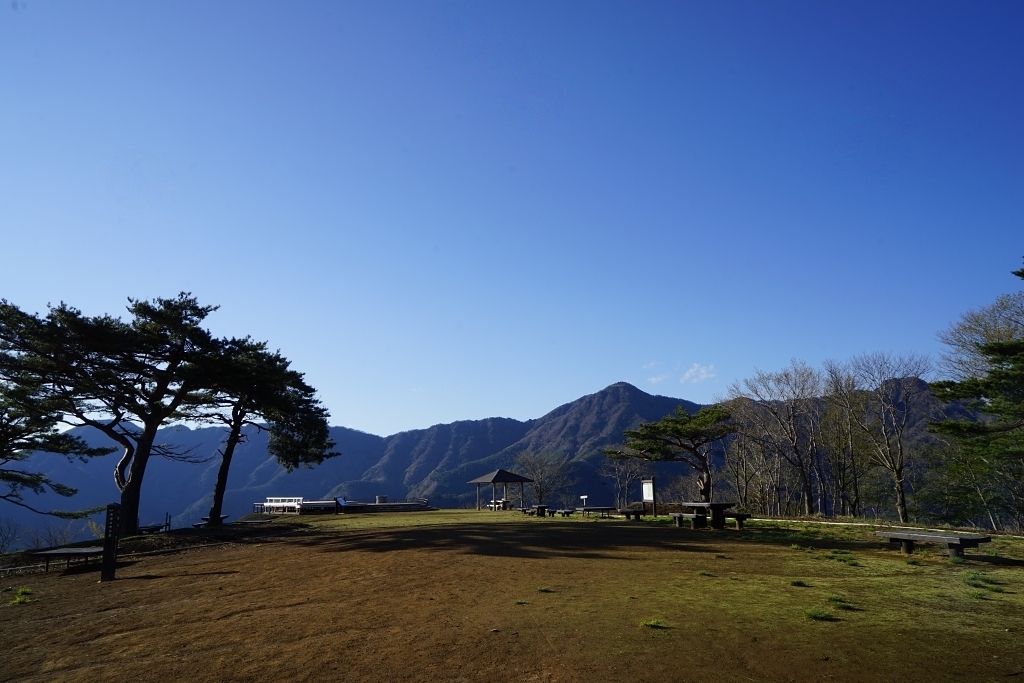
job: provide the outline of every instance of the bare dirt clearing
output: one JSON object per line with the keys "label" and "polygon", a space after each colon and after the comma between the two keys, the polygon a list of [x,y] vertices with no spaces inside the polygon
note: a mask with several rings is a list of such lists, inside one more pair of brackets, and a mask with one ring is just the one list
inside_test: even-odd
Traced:
{"label": "bare dirt clearing", "polygon": [[[99,585],[96,568],[3,578],[3,587],[29,587],[36,602],[7,606],[15,591],[4,592],[0,616],[0,681],[196,681],[476,681],[771,681],[1014,680],[1024,672],[1024,542],[1007,538],[991,544],[999,556],[969,554],[967,564],[950,564],[939,549],[914,555],[915,565],[868,537],[870,530],[752,525],[749,531],[688,531],[662,524],[599,520],[525,520],[514,513],[444,512],[308,518],[315,528],[138,559],[119,568],[117,581]],[[831,615],[820,622],[807,617],[808,609]]]}

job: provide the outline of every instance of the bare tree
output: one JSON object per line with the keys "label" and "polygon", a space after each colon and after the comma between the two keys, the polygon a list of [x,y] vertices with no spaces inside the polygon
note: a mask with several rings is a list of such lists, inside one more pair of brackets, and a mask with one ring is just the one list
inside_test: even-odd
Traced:
{"label": "bare tree", "polygon": [[629,491],[642,477],[649,476],[652,470],[650,465],[647,461],[636,458],[630,458],[618,459],[608,458],[600,465],[599,474],[603,477],[612,479],[616,490],[616,507],[626,507],[629,503]]}
{"label": "bare tree", "polygon": [[34,529],[28,533],[27,541],[30,548],[34,549],[59,547],[67,545],[73,542],[77,534],[72,522],[68,522],[66,525],[56,524],[48,524],[41,529]]}
{"label": "bare tree", "polygon": [[962,381],[975,377],[983,377],[988,373],[989,362],[980,349],[987,343],[1024,339],[1024,292],[1000,295],[993,304],[964,313],[958,321],[938,334],[938,339],[948,348],[941,356],[941,368],[953,380]]}
{"label": "bare tree", "polygon": [[856,517],[860,515],[862,479],[870,466],[870,444],[855,422],[851,413],[843,405],[828,401],[820,423],[820,448],[826,467],[828,485],[832,490],[833,514]]}
{"label": "bare tree", "polygon": [[804,514],[809,515],[816,511],[813,484],[817,456],[820,401],[823,386],[821,373],[803,361],[794,359],[789,367],[777,372],[766,372],[756,369],[753,376],[731,385],[728,391],[734,418],[749,438],[764,441],[793,468],[799,480],[800,496]]}
{"label": "bare tree", "polygon": [[20,526],[15,520],[4,518],[0,518],[0,554],[5,553],[12,549],[21,538],[22,530]]}
{"label": "bare tree", "polygon": [[547,452],[535,453],[531,451],[522,451],[515,456],[514,462],[517,469],[525,476],[534,481],[527,485],[538,505],[564,491],[575,483],[572,474],[572,464],[568,458],[559,453]]}
{"label": "bare tree", "polygon": [[914,353],[895,355],[884,352],[857,355],[846,363],[827,361],[825,365],[829,400],[845,409],[870,443],[870,456],[872,461],[890,473],[895,493],[897,513],[901,522],[908,522],[906,497],[907,443],[906,432],[911,416],[924,405],[930,394],[928,386],[923,378],[931,372],[931,363],[927,356]]}

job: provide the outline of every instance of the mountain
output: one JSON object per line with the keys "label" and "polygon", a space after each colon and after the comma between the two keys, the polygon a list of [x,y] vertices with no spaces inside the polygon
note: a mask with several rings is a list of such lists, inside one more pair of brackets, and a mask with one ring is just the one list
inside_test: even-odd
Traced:
{"label": "mountain", "polygon": [[[245,442],[236,449],[225,495],[224,511],[232,520],[252,510],[252,504],[271,496],[302,496],[308,498],[345,497],[363,499],[382,494],[395,499],[426,496],[437,507],[459,507],[473,503],[476,490],[465,482],[496,468],[511,468],[515,455],[524,450],[561,452],[575,462],[578,492],[590,495],[589,504],[612,504],[614,493],[596,472],[604,457],[599,449],[620,443],[623,431],[665,416],[680,406],[693,413],[701,406],[682,399],[650,395],[629,384],[621,382],[556,408],[542,417],[524,422],[508,418],[461,421],[382,437],[342,427],[332,427],[331,434],[341,454],[317,467],[286,472],[267,452],[267,435],[248,428]],[[159,440],[190,448],[193,456],[212,458],[204,464],[190,464],[159,458],[150,459],[143,486],[139,520],[143,523],[163,521],[165,512],[172,514],[174,527],[192,524],[209,511],[218,462],[216,454],[225,433],[224,429],[175,426],[161,431]],[[42,454],[32,457],[31,468],[44,470],[55,480],[80,489],[71,500],[51,495],[35,497],[29,502],[40,509],[84,509],[120,499],[111,475],[119,453],[80,462]],[[37,526],[54,521],[5,504],[0,513],[25,525]],[[93,430],[80,429],[75,432],[94,445],[107,444],[105,436]],[[675,472],[670,463],[660,468]]]}

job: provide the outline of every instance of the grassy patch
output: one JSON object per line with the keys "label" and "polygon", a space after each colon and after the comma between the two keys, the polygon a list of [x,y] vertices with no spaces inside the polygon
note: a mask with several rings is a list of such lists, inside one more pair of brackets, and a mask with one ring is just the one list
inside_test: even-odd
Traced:
{"label": "grassy patch", "polygon": [[666,629],[671,628],[660,619],[648,619],[646,620],[640,620],[640,626],[652,629]]}
{"label": "grassy patch", "polygon": [[710,577],[714,577],[717,576],[713,573],[709,571],[705,570],[700,570],[698,573],[699,576]]}
{"label": "grassy patch", "polygon": [[716,558],[721,559],[726,559],[726,555],[723,553],[716,553],[715,556]]}
{"label": "grassy patch", "polygon": [[808,618],[815,621],[838,621],[838,619],[830,610],[823,608],[816,608],[818,607],[805,610],[804,615]]}
{"label": "grassy patch", "polygon": [[836,609],[847,611],[860,611],[844,597],[836,594],[832,594],[827,597],[827,599],[832,605]]}
{"label": "grassy patch", "polygon": [[20,587],[17,591],[14,599],[7,604],[14,606],[14,605],[27,604],[37,600],[29,597],[32,595],[32,590],[27,587]]}
{"label": "grassy patch", "polygon": [[538,588],[538,592],[545,593],[553,593],[555,589],[545,586]]}
{"label": "grassy patch", "polygon": [[964,581],[969,587],[982,589],[996,593],[1005,593],[1006,591],[997,580],[985,573],[977,570],[974,570],[964,573]]}
{"label": "grassy patch", "polygon": [[794,580],[790,582],[790,586],[799,587],[811,587],[809,584],[802,580]]}
{"label": "grassy patch", "polygon": [[527,601],[523,600],[516,600],[515,603],[517,605],[524,605],[529,604]]}

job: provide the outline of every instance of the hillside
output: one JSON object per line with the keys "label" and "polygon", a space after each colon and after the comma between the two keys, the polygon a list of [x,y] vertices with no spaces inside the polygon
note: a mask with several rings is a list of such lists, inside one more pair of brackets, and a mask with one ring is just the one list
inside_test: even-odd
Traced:
{"label": "hillside", "polygon": [[[507,418],[461,421],[382,437],[338,426],[330,430],[341,454],[314,468],[287,472],[266,454],[266,435],[251,428],[234,456],[223,510],[232,520],[251,510],[252,503],[270,496],[334,497],[367,498],[378,494],[395,498],[426,497],[438,507],[458,507],[470,504],[476,492],[464,482],[490,470],[511,467],[514,455],[523,450],[562,452],[577,462],[578,490],[591,496],[590,503],[611,502],[614,495],[595,472],[603,457],[599,449],[620,442],[623,430],[663,417],[680,405],[693,412],[700,406],[681,399],[650,395],[626,383],[618,383],[564,405],[535,420],[521,421]],[[142,490],[141,523],[162,521],[165,513],[173,515],[175,527],[193,523],[208,512],[218,463],[215,457],[203,464],[188,464],[155,457],[150,463]],[[71,500],[45,495],[32,502],[42,509],[82,509],[118,500],[119,496],[111,477],[117,453],[84,463],[43,455],[34,460],[55,480],[80,489]],[[160,433],[163,441],[193,448],[193,455],[214,457],[224,434],[224,429],[173,427]],[[27,526],[53,521],[7,505],[0,513]],[[106,444],[105,437],[90,430],[78,432],[91,443]]]}

